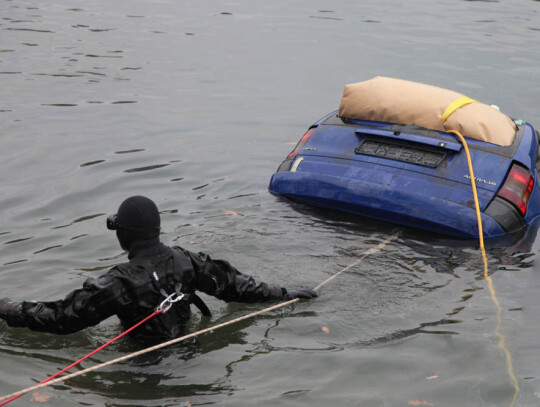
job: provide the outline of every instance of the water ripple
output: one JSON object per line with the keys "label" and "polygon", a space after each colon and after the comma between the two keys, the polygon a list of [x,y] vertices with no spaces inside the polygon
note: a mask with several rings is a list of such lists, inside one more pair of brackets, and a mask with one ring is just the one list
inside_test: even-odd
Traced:
{"label": "water ripple", "polygon": [[46,30],[31,29],[25,28],[13,28],[9,27],[11,28],[6,28],[3,30],[12,31],[26,31],[31,32],[48,33],[55,33],[54,31]]}
{"label": "water ripple", "polygon": [[226,198],[229,200],[240,198],[246,197],[259,195],[259,193],[251,193],[249,194],[242,194],[233,196]]}
{"label": "water ripple", "polygon": [[22,260],[17,260],[5,263],[4,264],[5,266],[10,265],[16,264],[28,261],[27,259],[20,259]]}
{"label": "water ripple", "polygon": [[77,73],[83,74],[87,74],[97,76],[106,76],[106,74],[101,73],[97,72],[87,71],[77,71]]}
{"label": "water ripple", "polygon": [[94,161],[93,161],[81,164],[80,167],[83,167],[95,165],[106,161],[104,160],[96,160]]}
{"label": "water ripple", "polygon": [[26,237],[28,238],[23,238],[17,239],[10,241],[4,243],[4,245],[12,244],[21,242],[26,241],[34,238],[32,237]]}
{"label": "water ripple", "polygon": [[145,151],[145,149],[132,149],[130,150],[116,151],[115,154],[125,154],[141,152]]}
{"label": "water ripple", "polygon": [[56,248],[63,247],[63,245],[55,245],[48,247],[37,251],[32,254],[37,254],[45,252]]}
{"label": "water ripple", "polygon": [[142,167],[134,168],[126,170],[124,170],[124,173],[134,173],[150,171],[168,166],[170,164],[157,164],[159,165],[154,165]]}
{"label": "water ripple", "polygon": [[407,329],[400,329],[375,338],[356,342],[350,347],[365,347],[380,346],[416,335],[420,333],[435,334],[458,335],[458,332],[446,330],[426,330],[425,328],[443,325],[449,325],[462,323],[462,320],[448,319],[441,319],[441,320],[432,322],[422,323],[417,328]]}
{"label": "water ripple", "polygon": [[317,19],[332,20],[336,20],[341,21],[344,19],[340,18],[333,17],[317,16],[310,16],[308,17]]}
{"label": "water ripple", "polygon": [[74,220],[70,223],[65,225],[56,226],[51,229],[59,229],[66,228],[74,224],[93,219],[97,217],[105,215],[104,213],[99,213],[97,214],[89,215],[78,218]]}
{"label": "water ripple", "polygon": [[81,77],[85,75],[77,74],[56,74],[40,73],[32,74],[33,75],[38,76],[42,76],[59,77]]}
{"label": "water ripple", "polygon": [[42,106],[57,107],[74,107],[78,106],[78,104],[60,103],[55,103],[51,104],[41,104]]}
{"label": "water ripple", "polygon": [[87,54],[85,54],[85,57],[94,58],[123,58],[123,56],[107,55],[88,54]]}

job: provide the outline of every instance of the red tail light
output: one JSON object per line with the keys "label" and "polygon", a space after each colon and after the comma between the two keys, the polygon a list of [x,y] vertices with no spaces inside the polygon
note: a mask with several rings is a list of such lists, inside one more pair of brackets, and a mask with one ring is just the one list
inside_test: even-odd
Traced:
{"label": "red tail light", "polygon": [[307,142],[308,140],[311,136],[316,128],[317,127],[313,127],[308,130],[303,136],[298,143],[295,148],[287,157],[287,159],[296,157]]}
{"label": "red tail light", "polygon": [[498,193],[498,195],[515,205],[520,211],[523,216],[525,216],[527,209],[527,204],[533,189],[534,183],[534,179],[527,169],[517,164],[513,164],[507,177],[502,187]]}

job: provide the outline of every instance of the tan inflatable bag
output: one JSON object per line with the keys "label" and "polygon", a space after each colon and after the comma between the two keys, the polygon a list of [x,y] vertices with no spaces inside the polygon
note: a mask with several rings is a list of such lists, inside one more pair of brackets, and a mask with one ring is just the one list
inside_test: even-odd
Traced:
{"label": "tan inflatable bag", "polygon": [[456,130],[466,137],[472,138],[503,146],[512,145],[517,129],[514,123],[510,118],[493,107],[473,100],[457,92],[437,87],[409,81],[378,76],[367,81],[346,85],[342,97],[339,108],[339,116],[344,118],[377,121],[408,125],[416,124],[422,127],[441,131]]}

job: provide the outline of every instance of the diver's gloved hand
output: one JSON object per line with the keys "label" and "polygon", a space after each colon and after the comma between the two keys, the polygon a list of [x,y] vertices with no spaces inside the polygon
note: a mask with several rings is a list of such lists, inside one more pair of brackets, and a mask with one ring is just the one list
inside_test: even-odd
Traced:
{"label": "diver's gloved hand", "polygon": [[22,304],[19,302],[14,302],[7,298],[2,298],[0,301],[0,318],[4,319],[9,322],[9,320],[19,316],[22,310]]}
{"label": "diver's gloved hand", "polygon": [[318,295],[313,289],[307,288],[301,288],[299,289],[287,289],[285,295],[284,294],[284,299],[289,300],[296,299],[294,298],[306,299],[310,299],[316,297],[318,297]]}

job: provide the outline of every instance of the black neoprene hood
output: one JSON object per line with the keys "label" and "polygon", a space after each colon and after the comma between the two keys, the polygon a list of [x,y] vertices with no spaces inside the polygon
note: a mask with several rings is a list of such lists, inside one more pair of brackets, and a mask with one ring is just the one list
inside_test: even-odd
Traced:
{"label": "black neoprene hood", "polygon": [[147,197],[141,196],[132,196],[123,201],[118,210],[116,217],[117,226],[121,229],[125,229],[134,231],[155,230],[159,230],[160,226],[160,217],[158,209],[155,203]]}

